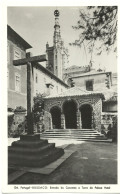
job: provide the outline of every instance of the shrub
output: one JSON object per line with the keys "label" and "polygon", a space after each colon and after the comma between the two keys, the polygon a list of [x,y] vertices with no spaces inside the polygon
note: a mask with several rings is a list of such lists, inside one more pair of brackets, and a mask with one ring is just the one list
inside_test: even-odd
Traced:
{"label": "shrub", "polygon": [[118,124],[117,117],[115,117],[113,121],[112,134],[112,140],[113,142],[117,142],[117,130]]}
{"label": "shrub", "polygon": [[112,138],[112,129],[111,124],[109,124],[107,134],[107,138]]}
{"label": "shrub", "polygon": [[8,118],[8,137],[11,137],[11,131],[14,120],[14,115],[9,115]]}
{"label": "shrub", "polygon": [[44,111],[44,100],[45,94],[39,94],[41,93],[37,94],[34,98],[34,105],[33,110],[34,118],[34,122],[37,127],[37,132],[42,132],[44,129],[43,119]]}

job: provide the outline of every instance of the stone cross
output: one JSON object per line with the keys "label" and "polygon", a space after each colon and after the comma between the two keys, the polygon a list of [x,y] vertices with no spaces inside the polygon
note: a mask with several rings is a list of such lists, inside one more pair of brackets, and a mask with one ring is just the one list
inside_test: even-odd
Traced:
{"label": "stone cross", "polygon": [[34,134],[33,120],[32,105],[33,101],[32,88],[32,64],[36,62],[40,62],[47,61],[46,55],[43,55],[30,57],[30,52],[26,54],[26,58],[21,59],[17,60],[13,60],[13,64],[14,66],[27,65],[27,125],[28,129],[27,133],[30,135]]}

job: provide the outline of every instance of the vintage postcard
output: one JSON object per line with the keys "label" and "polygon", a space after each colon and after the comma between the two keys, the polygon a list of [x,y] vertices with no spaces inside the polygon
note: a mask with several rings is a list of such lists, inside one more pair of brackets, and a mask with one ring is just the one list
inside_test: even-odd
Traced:
{"label": "vintage postcard", "polygon": [[3,161],[2,165],[4,170],[2,177],[3,182],[2,189],[2,193],[37,192],[48,192],[109,193],[120,193],[119,166],[119,148],[118,109],[118,82],[119,78],[118,47],[118,29],[119,15],[118,2],[101,1],[100,5],[98,1],[75,2],[74,4],[68,3],[43,3],[36,1],[19,1],[6,1],[2,2],[2,14],[4,18],[2,22],[2,44],[4,52],[3,62],[5,66],[1,68],[2,84],[2,91],[6,82],[6,87],[1,95],[4,100],[3,109],[3,118],[4,124],[2,129],[3,149]]}

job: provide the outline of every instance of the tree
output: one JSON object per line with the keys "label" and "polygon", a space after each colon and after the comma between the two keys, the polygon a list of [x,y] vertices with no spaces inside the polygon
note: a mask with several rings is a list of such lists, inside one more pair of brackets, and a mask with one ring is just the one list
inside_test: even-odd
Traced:
{"label": "tree", "polygon": [[42,112],[42,111],[44,108],[44,100],[45,94],[39,94],[41,93],[37,94],[33,99],[34,103],[34,106],[33,111],[36,112]]}
{"label": "tree", "polygon": [[92,62],[92,55],[95,50],[97,55],[100,55],[103,51],[104,50],[108,52],[112,49],[115,53],[116,51],[117,29],[117,14],[118,10],[117,6],[99,6],[95,7],[93,6],[89,6],[84,9],[81,9],[79,12],[79,16],[80,18],[76,26],[71,26],[74,28],[72,29],[79,30],[80,32],[79,39],[76,40],[72,43],[69,44],[81,47],[82,45],[87,48],[91,56],[90,62]]}

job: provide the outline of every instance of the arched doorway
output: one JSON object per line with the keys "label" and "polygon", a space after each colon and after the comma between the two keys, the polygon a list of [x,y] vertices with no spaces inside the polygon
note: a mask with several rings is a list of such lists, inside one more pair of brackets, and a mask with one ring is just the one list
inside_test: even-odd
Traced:
{"label": "arched doorway", "polygon": [[53,129],[60,129],[61,127],[61,111],[59,107],[55,106],[56,107],[52,107],[50,111],[52,117],[52,121]]}
{"label": "arched doorway", "polygon": [[76,114],[77,108],[76,104],[73,100],[70,100],[66,101],[63,105],[63,110],[65,117],[65,124],[67,129],[76,129],[77,127],[77,118]]}
{"label": "arched doorway", "polygon": [[82,105],[80,109],[81,113],[81,117],[82,127],[84,129],[91,129],[92,127],[92,108],[89,104],[85,104],[83,105]]}

